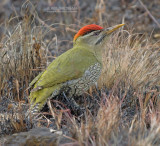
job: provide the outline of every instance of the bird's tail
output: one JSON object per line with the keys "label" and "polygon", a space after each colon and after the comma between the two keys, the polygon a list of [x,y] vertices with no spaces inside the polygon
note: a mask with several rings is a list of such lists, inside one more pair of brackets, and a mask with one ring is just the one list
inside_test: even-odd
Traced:
{"label": "bird's tail", "polygon": [[30,101],[30,107],[28,111],[29,113],[34,114],[38,113],[43,107],[46,104],[47,100],[47,99],[52,98],[59,94],[60,89],[60,85],[55,86],[41,89],[34,92],[35,91],[31,92],[29,99]]}

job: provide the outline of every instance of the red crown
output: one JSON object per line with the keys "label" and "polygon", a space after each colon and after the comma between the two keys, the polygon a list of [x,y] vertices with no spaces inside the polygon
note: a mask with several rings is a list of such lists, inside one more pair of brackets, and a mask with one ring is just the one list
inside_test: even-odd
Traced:
{"label": "red crown", "polygon": [[95,24],[89,24],[91,25],[87,25],[81,28],[78,32],[74,37],[74,41],[80,36],[86,35],[85,34],[96,30],[100,30],[104,28],[100,26]]}

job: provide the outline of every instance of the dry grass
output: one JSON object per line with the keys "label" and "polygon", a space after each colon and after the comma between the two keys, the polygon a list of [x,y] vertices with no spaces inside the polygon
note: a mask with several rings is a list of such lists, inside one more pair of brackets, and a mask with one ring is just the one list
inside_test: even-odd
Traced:
{"label": "dry grass", "polygon": [[154,44],[150,43],[150,41],[148,37],[144,36],[139,37],[139,35],[138,34],[134,34],[125,30],[124,31],[117,33],[113,36],[110,38],[109,43],[106,44],[106,49],[103,58],[103,70],[100,81],[100,84],[104,85],[108,88],[112,88],[116,81],[122,81],[125,83],[126,87],[130,86],[135,89],[139,89],[137,90],[143,89],[147,86],[152,87],[156,85],[160,85],[160,73],[159,75],[160,68],[159,63],[160,65],[160,49],[158,43],[158,42]]}
{"label": "dry grass", "polygon": [[[70,129],[72,134],[72,138],[79,144],[77,145],[132,145],[140,146],[144,145],[144,144],[148,146],[155,145],[159,144],[160,140],[160,126],[159,122],[160,118],[159,112],[155,110],[152,104],[150,103],[148,107],[149,110],[146,110],[141,109],[142,111],[140,115],[135,115],[133,119],[130,124],[128,123],[124,123],[122,122],[123,120],[121,116],[119,100],[115,97],[112,96],[108,97],[104,94],[103,96],[105,96],[106,100],[105,104],[101,104],[98,113],[96,117],[94,117],[91,115],[86,115],[85,120],[86,121],[81,121],[79,127],[75,121],[75,120],[71,119],[71,125],[72,125]],[[146,122],[146,116],[147,118],[147,123],[149,120],[150,126],[150,128],[147,127]]]}
{"label": "dry grass", "polygon": [[[78,122],[73,115],[69,114],[67,110],[57,111],[55,107],[52,112],[54,122],[45,117],[48,128],[53,122],[60,131],[63,126],[67,126],[67,131],[69,134],[70,139],[76,141],[78,145],[137,145],[139,146],[144,145],[148,146],[152,145],[156,145],[160,143],[160,128],[159,101],[160,95],[159,91],[160,81],[160,49],[158,43],[152,44],[149,37],[135,34],[131,31],[122,30],[112,35],[112,36],[108,42],[104,51],[103,62],[103,71],[99,81],[98,86],[101,91],[101,100],[98,104],[101,106],[95,115],[93,116],[89,110],[87,110],[84,117]],[[21,110],[21,106],[22,100],[26,100],[29,94],[29,91],[25,91],[32,79],[50,63],[50,57],[52,61],[56,55],[50,51],[49,47],[54,44],[56,52],[57,46],[57,38],[56,36],[51,40],[46,39],[46,35],[51,32],[53,34],[55,30],[40,20],[34,11],[31,14],[26,10],[24,14],[23,20],[18,22],[14,28],[10,28],[10,23],[16,18],[9,20],[7,26],[5,27],[6,32],[1,41],[0,68],[0,79],[1,99],[11,99],[11,102],[18,101],[19,106],[17,108]],[[23,112],[19,115],[21,120],[18,125],[12,119],[11,123],[16,132],[22,131],[26,125],[23,122]],[[100,11],[95,11],[101,24],[103,23],[104,10]],[[70,32],[75,32],[74,28],[64,25],[65,28],[68,32],[69,37],[71,37]],[[104,0],[97,1],[97,5],[104,6]],[[8,104],[8,110],[12,109],[12,105]],[[70,41],[65,40],[70,44],[66,47],[71,46]],[[92,24],[93,20],[87,20]],[[62,28],[63,35],[65,34]]]}
{"label": "dry grass", "polygon": [[[45,68],[46,67],[47,59],[46,60],[47,54],[47,46],[44,45],[46,45],[43,41],[44,35],[45,33],[41,25],[39,26],[34,26],[35,21],[33,16],[27,12],[26,11],[23,21],[19,22],[15,27],[10,30],[10,23],[15,20],[9,20],[8,25],[5,29],[6,29],[6,35],[2,38],[1,43],[2,44],[1,49],[1,54],[0,58],[1,60],[0,65],[1,75],[0,86],[1,92],[1,96],[5,96],[9,98],[19,100],[19,101],[26,96],[25,94],[28,96],[28,92],[26,94],[25,90],[28,86],[31,81],[37,74],[39,72]],[[15,19],[17,18],[12,18]]]}

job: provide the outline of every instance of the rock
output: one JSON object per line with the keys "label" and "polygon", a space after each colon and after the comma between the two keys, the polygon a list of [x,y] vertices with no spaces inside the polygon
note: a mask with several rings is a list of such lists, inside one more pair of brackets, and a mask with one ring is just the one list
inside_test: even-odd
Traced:
{"label": "rock", "polygon": [[32,146],[40,146],[49,145],[56,146],[58,145],[60,140],[62,136],[62,131],[58,131],[51,129],[43,127],[41,128],[36,128],[29,130],[31,131],[25,132],[21,132],[16,134],[10,135],[12,136],[4,137],[1,141],[1,145],[4,146],[18,146],[16,145],[25,146],[27,145]]}

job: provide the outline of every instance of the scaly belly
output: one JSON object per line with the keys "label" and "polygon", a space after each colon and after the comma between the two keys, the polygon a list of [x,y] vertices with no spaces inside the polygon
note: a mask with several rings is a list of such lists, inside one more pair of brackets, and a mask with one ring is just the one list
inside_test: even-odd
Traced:
{"label": "scaly belly", "polygon": [[65,83],[64,84],[64,88],[65,86],[70,88],[69,94],[70,96],[74,95],[78,95],[78,96],[82,94],[86,91],[93,85],[96,83],[101,73],[101,69],[102,69],[101,65],[99,63],[95,63],[97,64],[91,66],[87,69],[82,77],[78,79],[69,81]]}

